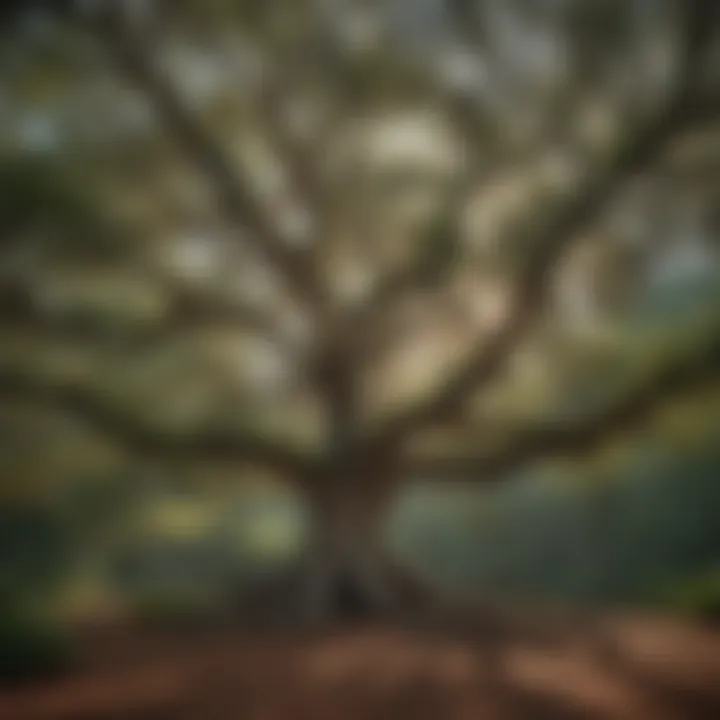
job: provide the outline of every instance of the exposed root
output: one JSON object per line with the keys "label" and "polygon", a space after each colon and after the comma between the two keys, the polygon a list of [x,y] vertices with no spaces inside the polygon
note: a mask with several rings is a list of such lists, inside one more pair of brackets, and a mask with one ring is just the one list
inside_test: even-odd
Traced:
{"label": "exposed root", "polygon": [[326,625],[336,623],[349,623],[371,619],[396,618],[422,612],[439,601],[439,593],[410,570],[393,561],[382,561],[370,572],[343,565],[319,576],[316,567],[307,563],[300,563],[253,587],[241,597],[237,607],[240,616],[254,623],[265,622],[282,625]]}

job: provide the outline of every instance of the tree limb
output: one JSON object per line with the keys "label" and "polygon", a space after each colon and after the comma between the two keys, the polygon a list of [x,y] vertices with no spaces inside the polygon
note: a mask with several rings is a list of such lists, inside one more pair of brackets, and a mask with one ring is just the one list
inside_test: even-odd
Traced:
{"label": "tree limb", "polygon": [[543,310],[552,270],[563,253],[586,227],[607,205],[620,185],[645,168],[678,133],[719,113],[717,98],[709,103],[699,101],[695,93],[693,75],[707,29],[703,25],[705,7],[704,0],[695,0],[692,4],[675,91],[671,93],[659,113],[648,121],[632,128],[618,143],[615,151],[595,176],[591,178],[538,229],[535,240],[519,275],[518,283],[505,320],[491,336],[470,352],[468,357],[441,387],[413,407],[394,416],[370,433],[362,442],[361,452],[398,445],[410,434],[455,411],[469,397],[492,381],[505,366],[508,359]]}
{"label": "tree limb", "polygon": [[254,191],[233,168],[226,154],[203,129],[201,124],[183,104],[179,96],[168,81],[154,68],[148,51],[126,23],[119,3],[107,3],[92,16],[92,27],[110,51],[118,68],[151,102],[160,120],[181,145],[197,166],[212,182],[217,193],[218,205],[232,225],[250,228],[255,245],[271,266],[282,274],[295,298],[317,313],[321,301],[320,285],[315,276],[312,264],[306,253],[294,250],[284,243],[266,211],[260,205]]}
{"label": "tree limb", "polygon": [[407,459],[402,463],[402,472],[409,477],[425,476],[430,479],[490,482],[500,482],[510,474],[533,462],[552,457],[577,457],[586,455],[602,444],[631,430],[644,421],[665,401],[699,389],[709,383],[720,379],[720,333],[716,329],[715,334],[708,338],[700,350],[667,361],[634,387],[621,394],[588,419],[558,421],[552,424],[532,427],[513,434],[502,447],[471,456],[456,456],[432,460],[420,459],[415,460]]}
{"label": "tree limb", "polygon": [[143,459],[156,459],[176,461],[228,461],[262,466],[292,478],[301,478],[311,471],[313,461],[311,457],[262,435],[219,428],[186,432],[164,429],[144,420],[136,414],[121,407],[97,393],[72,382],[37,378],[26,372],[0,368],[0,400],[36,403],[77,417],[131,453]]}
{"label": "tree limb", "polygon": [[[289,353],[294,353],[296,349],[291,341],[273,325],[274,318],[268,318],[267,313],[240,303],[212,298],[167,279],[160,279],[160,283],[166,285],[169,296],[169,305],[161,320],[146,323],[140,322],[130,329],[124,328],[118,335],[122,342],[135,347],[170,339],[194,330],[210,327],[225,327],[232,330],[245,331],[264,337]],[[96,340],[103,334],[100,326],[72,313],[65,317],[52,315],[39,309],[27,288],[20,281],[0,282],[0,329],[39,330],[47,336],[56,336],[61,339],[81,339]]]}
{"label": "tree limb", "polygon": [[290,354],[296,352],[297,348],[278,328],[273,326],[272,319],[268,317],[268,313],[241,303],[210,298],[190,289],[176,287],[172,295],[172,302],[167,316],[158,328],[159,336],[172,336],[190,329],[218,326],[247,331],[265,338]]}
{"label": "tree limb", "polygon": [[322,218],[326,207],[328,198],[322,184],[320,175],[312,154],[314,148],[305,147],[301,142],[291,136],[282,121],[284,110],[281,102],[284,88],[275,86],[269,81],[261,88],[258,100],[260,120],[273,148],[281,157],[290,178],[292,189],[307,210],[313,215],[316,220]]}

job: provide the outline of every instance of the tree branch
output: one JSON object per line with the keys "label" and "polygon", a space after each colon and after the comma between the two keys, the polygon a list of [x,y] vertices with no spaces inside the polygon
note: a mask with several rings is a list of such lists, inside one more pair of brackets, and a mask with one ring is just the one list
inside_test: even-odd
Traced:
{"label": "tree branch", "polygon": [[490,482],[500,482],[510,474],[533,462],[552,457],[577,457],[586,455],[602,444],[629,431],[646,420],[663,402],[701,388],[707,384],[720,379],[720,333],[716,327],[714,334],[707,339],[700,351],[685,353],[663,364],[640,383],[606,404],[605,408],[586,420],[564,421],[538,427],[532,427],[513,434],[502,448],[466,457],[456,456],[432,460],[420,459],[415,460],[407,459],[401,464],[403,473],[408,476],[424,476],[430,479]]}
{"label": "tree branch", "polygon": [[177,461],[230,461],[262,466],[293,478],[304,478],[314,465],[311,457],[262,435],[217,428],[188,432],[179,432],[157,427],[109,400],[105,400],[97,393],[71,382],[36,378],[25,372],[0,368],[0,400],[36,403],[77,417],[122,446],[129,452],[144,459],[150,458]]}
{"label": "tree branch", "polygon": [[274,327],[268,315],[259,309],[235,302],[212,299],[192,290],[181,288],[175,288],[171,305],[167,316],[158,328],[158,334],[165,337],[175,335],[194,328],[225,326],[231,329],[245,330],[265,338],[290,354],[296,352],[297,348],[281,331]]}
{"label": "tree branch", "polygon": [[151,102],[160,120],[181,145],[198,168],[208,177],[215,187],[220,210],[233,225],[250,229],[257,248],[272,267],[282,274],[295,298],[314,312],[318,311],[321,301],[321,289],[307,254],[289,247],[275,228],[268,213],[261,207],[254,191],[233,168],[226,154],[203,129],[201,124],[184,106],[179,96],[168,81],[153,66],[149,53],[137,37],[128,27],[119,3],[104,3],[103,8],[92,15],[92,27],[110,51],[118,68]]}
{"label": "tree branch", "polygon": [[671,93],[660,112],[646,123],[631,128],[627,135],[619,140],[615,151],[594,177],[590,178],[539,230],[519,276],[518,283],[505,320],[495,332],[472,351],[460,367],[441,387],[417,404],[391,418],[369,434],[362,442],[361,452],[398,445],[410,434],[455,411],[469,397],[492,381],[505,366],[508,359],[544,308],[551,273],[559,258],[584,229],[607,205],[620,185],[647,167],[678,133],[717,114],[720,109],[716,98],[708,103],[697,100],[693,75],[706,32],[702,22],[706,8],[703,0],[694,0],[689,18],[675,92]]}
{"label": "tree branch", "polygon": [[[166,285],[169,293],[169,306],[161,320],[147,324],[140,322],[130,330],[124,328],[119,335],[121,340],[135,346],[167,340],[187,332],[208,327],[226,327],[233,330],[250,332],[261,336],[278,345],[289,353],[293,353],[296,349],[291,341],[272,325],[272,319],[259,310],[240,303],[215,299],[166,279],[158,281]],[[63,339],[80,339],[97,340],[102,332],[100,327],[76,317],[55,317],[39,309],[27,289],[21,282],[0,282],[0,325],[3,329],[16,328],[20,330],[37,329],[45,334]]]}
{"label": "tree branch", "polygon": [[282,120],[284,109],[281,101],[284,87],[275,85],[269,80],[261,90],[258,98],[259,116],[273,149],[281,156],[290,179],[292,190],[316,220],[322,218],[328,200],[312,153],[313,149],[305,146],[290,135]]}

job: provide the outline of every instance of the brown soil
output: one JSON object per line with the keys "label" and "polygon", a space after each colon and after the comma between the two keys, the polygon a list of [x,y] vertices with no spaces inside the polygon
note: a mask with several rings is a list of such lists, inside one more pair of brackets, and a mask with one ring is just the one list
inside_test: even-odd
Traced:
{"label": "brown soil", "polygon": [[275,633],[223,628],[175,632],[114,627],[90,632],[83,649],[82,665],[65,678],[0,691],[1,720],[185,720],[363,719],[513,720],[710,720],[720,718],[720,635],[666,621],[641,618],[616,618],[589,626],[585,623],[563,628],[544,621],[545,638],[525,633],[482,633],[464,621],[434,632],[378,623],[313,633]]}

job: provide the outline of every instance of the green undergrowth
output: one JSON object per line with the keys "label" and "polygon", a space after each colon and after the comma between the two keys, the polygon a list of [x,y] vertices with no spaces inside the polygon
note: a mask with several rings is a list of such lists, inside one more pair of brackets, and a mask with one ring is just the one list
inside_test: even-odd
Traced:
{"label": "green undergrowth", "polygon": [[678,586],[674,587],[663,596],[662,604],[663,608],[693,620],[720,627],[720,566]]}
{"label": "green undergrowth", "polygon": [[52,620],[44,614],[20,603],[4,601],[0,603],[0,683],[13,683],[33,680],[55,675],[70,669],[76,657],[76,647],[70,628]]}

